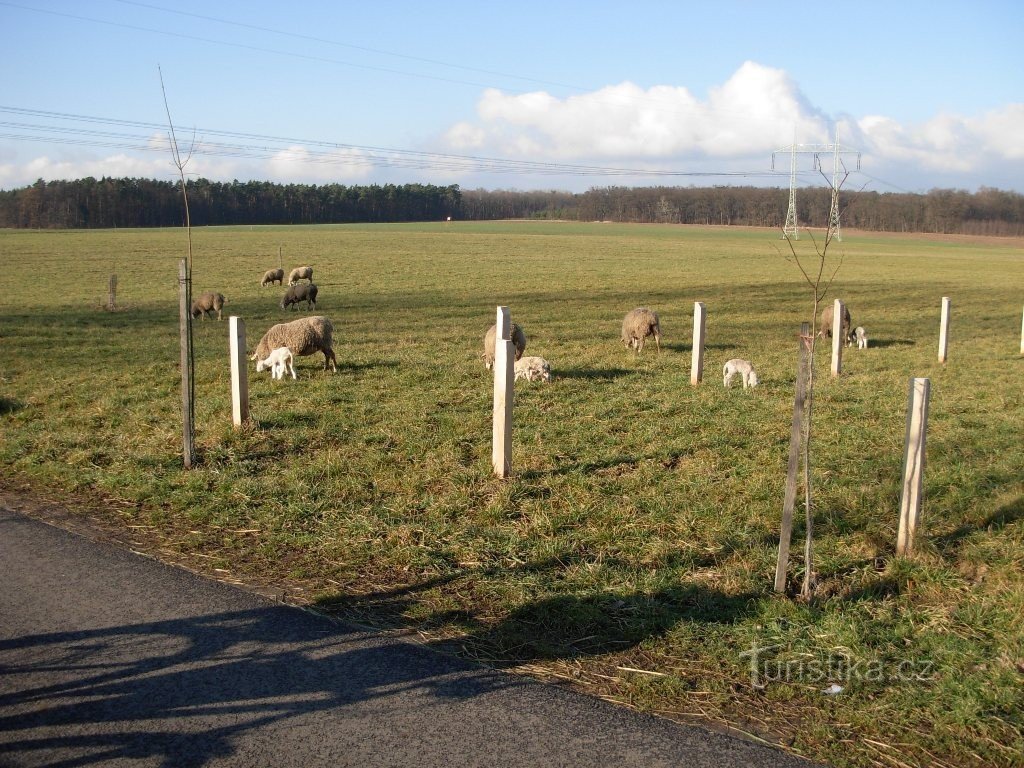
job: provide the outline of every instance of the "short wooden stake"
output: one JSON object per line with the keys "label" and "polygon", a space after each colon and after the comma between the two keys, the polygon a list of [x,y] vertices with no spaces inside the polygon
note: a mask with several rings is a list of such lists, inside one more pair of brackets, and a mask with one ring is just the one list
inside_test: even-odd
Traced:
{"label": "short wooden stake", "polygon": [[1022,319],[1021,340],[1021,344],[1020,353],[1024,355],[1024,314],[1022,314]]}
{"label": "short wooden stake", "polygon": [[790,547],[799,468],[799,463],[806,395],[808,348],[811,338],[811,332],[809,323],[803,323],[801,327],[798,350],[797,378],[791,432],[790,446],[783,514],[781,524],[779,549],[774,589],[777,593],[785,590]]}
{"label": "short wooden stake", "polygon": [[112,312],[116,310],[117,274],[112,274],[109,279],[108,284],[108,295],[107,310]]}
{"label": "short wooden stake", "polygon": [[509,308],[499,306],[497,310],[494,371],[494,382],[492,446],[492,466],[496,475],[503,479],[511,476],[512,424],[512,413],[514,394],[514,346],[511,340],[511,321]]}
{"label": "short wooden stake", "polygon": [[239,427],[249,420],[249,405],[247,375],[245,330],[244,321],[236,316],[229,316],[229,337],[232,399],[232,417],[234,426]]}
{"label": "short wooden stake", "polygon": [[179,320],[180,342],[180,362],[182,382],[183,455],[184,469],[191,469],[196,460],[194,440],[194,374],[191,306],[191,274],[187,259],[181,259],[179,263]]}
{"label": "short wooden stake", "polygon": [[949,297],[943,297],[941,301],[941,314],[939,344],[938,357],[939,362],[946,363],[948,355],[949,331],[951,300]]}
{"label": "short wooden stake", "polygon": [[706,314],[705,305],[701,302],[695,302],[694,307],[693,337],[692,350],[691,377],[691,385],[697,385],[702,381],[703,375],[705,342],[706,324]]}
{"label": "short wooden stake", "polygon": [[930,380],[926,378],[912,378],[910,382],[903,469],[903,481],[897,547],[897,555],[908,555],[912,552],[921,512],[924,467],[925,463],[927,420],[930,392]]}
{"label": "short wooden stake", "polygon": [[837,377],[841,374],[843,348],[846,341],[846,337],[844,331],[845,305],[840,299],[834,300],[832,331],[832,346],[831,373],[833,377]]}

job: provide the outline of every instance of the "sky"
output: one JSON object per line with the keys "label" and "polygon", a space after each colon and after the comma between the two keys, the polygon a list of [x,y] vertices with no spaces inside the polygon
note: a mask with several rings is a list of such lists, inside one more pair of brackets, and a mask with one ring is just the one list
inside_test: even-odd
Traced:
{"label": "sky", "polygon": [[87,176],[178,178],[169,147],[168,111],[187,175],[221,181],[246,180],[325,184],[420,183],[491,189],[584,191],[593,187],[642,185],[695,186],[747,185],[788,187],[794,146],[797,186],[828,186],[838,137],[843,187],[884,193],[991,187],[1024,193],[1024,5],[1015,0],[895,0],[838,5],[787,2],[654,0],[517,3],[282,0],[0,0],[0,83],[0,189]]}

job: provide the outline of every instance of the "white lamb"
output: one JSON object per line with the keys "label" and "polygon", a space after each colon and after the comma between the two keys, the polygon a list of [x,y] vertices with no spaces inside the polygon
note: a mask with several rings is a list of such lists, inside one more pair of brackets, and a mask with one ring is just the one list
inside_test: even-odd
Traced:
{"label": "white lamb", "polygon": [[748,360],[738,359],[731,359],[724,365],[723,372],[723,383],[725,387],[730,387],[732,379],[736,374],[740,374],[744,389],[756,387],[759,382],[758,376],[752,365]]}
{"label": "white lamb", "polygon": [[272,379],[283,379],[286,372],[290,370],[293,379],[297,379],[294,367],[294,359],[293,354],[288,347],[278,347],[271,351],[266,359],[257,361],[256,369],[259,373],[267,368],[271,369]]}
{"label": "white lamb", "polygon": [[868,345],[868,339],[865,328],[859,325],[855,330],[855,336],[858,349],[866,349]]}
{"label": "white lamb", "polygon": [[524,379],[528,381],[534,381],[538,380],[546,382],[551,382],[550,364],[544,358],[537,356],[527,356],[515,361],[514,366],[514,380]]}

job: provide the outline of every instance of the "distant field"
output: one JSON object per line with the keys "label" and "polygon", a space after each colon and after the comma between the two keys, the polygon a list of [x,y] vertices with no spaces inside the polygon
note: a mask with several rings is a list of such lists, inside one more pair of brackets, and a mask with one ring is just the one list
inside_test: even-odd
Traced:
{"label": "distant field", "polygon": [[[503,222],[200,229],[194,232],[194,290],[219,290],[246,323],[250,349],[269,325],[294,316],[277,308],[283,289],[258,286],[265,268],[311,264],[321,293],[318,311],[335,322],[338,374],[321,371],[322,356],[298,358],[299,381],[277,382],[250,367],[251,429],[232,430],[226,321],[196,322],[198,469],[182,471],[176,267],[186,248],[183,230],[0,231],[4,265],[0,298],[0,488],[71,500],[156,555],[226,578],[286,591],[368,624],[416,628],[426,640],[493,664],[570,682],[596,694],[677,719],[719,723],[838,766],[1024,764],[1024,357],[1019,354],[1024,287],[1024,240],[905,237],[846,232],[835,291],[872,339],[868,351],[847,350],[841,379],[828,379],[828,351],[819,346],[815,460],[818,599],[807,605],[772,593],[795,376],[796,330],[811,314],[807,288],[770,230],[600,224]],[[519,386],[515,400],[514,479],[499,482],[490,472],[491,379],[480,361],[481,339],[501,303],[529,336],[527,351],[551,360],[554,382]],[[914,560],[894,559],[908,378],[933,379],[923,534]],[[664,337],[660,356],[651,344],[638,359],[618,342],[621,317],[641,304],[659,311]],[[693,301],[708,307],[706,380],[696,389],[689,384]],[[722,388],[721,365],[732,356],[752,359],[763,381],[754,391]],[[950,363],[936,362],[940,297],[953,301]],[[801,580],[802,523],[794,531],[791,582]],[[118,312],[102,311],[110,273],[119,275]]]}

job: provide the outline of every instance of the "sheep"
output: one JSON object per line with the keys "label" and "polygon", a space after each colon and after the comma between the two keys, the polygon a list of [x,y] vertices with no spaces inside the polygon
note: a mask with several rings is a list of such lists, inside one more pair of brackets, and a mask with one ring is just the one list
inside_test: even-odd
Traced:
{"label": "sheep", "polygon": [[284,270],[281,268],[266,270],[261,281],[261,288],[274,283],[283,284]]}
{"label": "sheep", "polygon": [[218,320],[222,320],[222,309],[225,303],[225,298],[221,293],[207,292],[201,295],[191,303],[191,314],[193,318],[201,316],[204,321],[207,314],[216,311]]}
{"label": "sheep", "polygon": [[630,311],[625,317],[622,324],[622,332],[621,339],[627,348],[635,348],[638,354],[642,351],[647,336],[654,336],[659,353],[661,333],[658,315],[650,309],[641,307]]}
{"label": "sheep", "polygon": [[744,389],[756,387],[759,382],[758,376],[751,363],[746,360],[735,358],[727,361],[723,368],[723,385],[730,388],[732,379],[736,374],[740,374]]}
{"label": "sheep", "polygon": [[285,309],[289,306],[296,305],[302,301],[307,301],[307,309],[315,309],[318,291],[318,287],[312,283],[303,283],[290,286],[282,298],[280,304],[281,309]]}
{"label": "sheep", "polygon": [[[495,344],[497,332],[496,324],[490,327],[485,334],[484,339],[484,350],[483,355],[485,366],[489,371],[492,367],[495,359]],[[519,325],[511,323],[511,339],[514,345],[515,351],[515,360],[517,361],[521,359],[526,346],[527,340],[524,332]]]}
{"label": "sheep", "polygon": [[300,280],[304,279],[312,283],[313,268],[309,266],[304,266],[292,269],[289,275],[289,285],[294,285]]}
{"label": "sheep", "polygon": [[[834,316],[834,306],[827,306],[821,311],[818,335],[820,337],[832,337],[832,328]],[[842,326],[842,338],[846,340],[846,345],[850,346],[855,340],[852,330],[851,316],[848,308],[844,304],[844,312]]]}
{"label": "sheep", "polygon": [[868,339],[865,328],[862,326],[858,326],[854,332],[858,349],[866,349],[868,345]]}
{"label": "sheep", "polygon": [[256,371],[259,372],[269,367],[271,370],[271,375],[272,379],[283,379],[286,372],[290,369],[293,379],[297,378],[294,367],[294,356],[288,347],[278,347],[271,351],[266,359],[257,361]]}
{"label": "sheep", "polygon": [[536,356],[526,356],[514,362],[514,380],[524,379],[528,381],[539,381],[551,382],[550,363],[542,357]]}
{"label": "sheep", "polygon": [[336,358],[332,347],[333,325],[327,317],[318,315],[305,317],[286,323],[274,325],[264,334],[250,359],[257,361],[258,368],[261,361],[266,361],[273,349],[284,346],[288,347],[295,356],[307,356],[319,351],[325,355],[324,370],[330,362],[331,370],[336,372]]}

